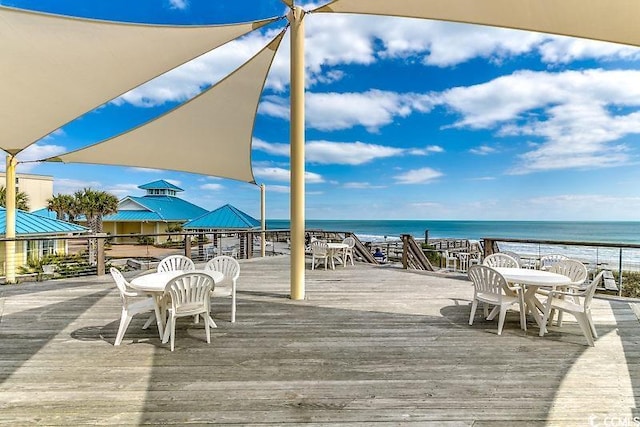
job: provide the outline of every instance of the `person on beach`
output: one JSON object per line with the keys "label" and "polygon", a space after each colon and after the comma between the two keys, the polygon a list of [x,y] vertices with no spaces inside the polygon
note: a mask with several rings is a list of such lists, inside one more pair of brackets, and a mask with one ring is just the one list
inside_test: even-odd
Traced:
{"label": "person on beach", "polygon": [[378,246],[373,254],[374,258],[379,262],[383,262],[387,259],[386,258],[384,254]]}

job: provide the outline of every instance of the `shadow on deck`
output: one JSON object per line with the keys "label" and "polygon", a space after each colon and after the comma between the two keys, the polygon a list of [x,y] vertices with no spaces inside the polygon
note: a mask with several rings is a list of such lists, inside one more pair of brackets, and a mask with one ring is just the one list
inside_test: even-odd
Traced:
{"label": "shadow on deck", "polygon": [[531,322],[527,332],[520,331],[518,314],[509,312],[502,337],[496,334],[496,324],[477,317],[473,326],[467,325],[472,286],[466,281],[367,265],[306,272],[306,300],[289,301],[289,268],[287,256],[243,261],[239,283],[237,323],[229,323],[229,300],[219,299],[212,308],[219,327],[212,331],[212,344],[205,343],[202,325],[192,325],[187,318],[178,324],[175,353],[160,343],[155,327],[141,331],[145,316],[134,318],[120,347],[112,346],[119,322],[120,300],[109,276],[0,287],[0,346],[0,423],[15,425],[144,424],[281,424],[291,423],[344,424],[491,425],[584,425],[604,423],[607,416],[631,421],[637,414],[635,397],[640,391],[638,360],[639,323],[628,301],[597,299],[593,315],[600,337],[595,348],[589,348],[570,315],[561,331],[555,327],[542,339]]}

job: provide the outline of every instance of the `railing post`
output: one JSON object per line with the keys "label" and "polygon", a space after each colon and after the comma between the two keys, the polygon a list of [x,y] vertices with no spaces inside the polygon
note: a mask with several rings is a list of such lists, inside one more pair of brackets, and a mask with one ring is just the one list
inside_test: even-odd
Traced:
{"label": "railing post", "polygon": [[97,262],[96,267],[97,273],[96,271],[97,276],[105,275],[105,248],[104,250],[105,243],[106,233],[99,233],[97,240],[97,246],[96,260]]}
{"label": "railing post", "polygon": [[185,234],[184,239],[184,255],[189,258],[191,258],[191,239],[189,234]]}
{"label": "railing post", "polygon": [[622,261],[623,257],[622,253],[623,249],[621,248],[619,248],[619,284],[618,288],[619,288],[618,292],[618,296],[621,296],[622,294],[622,285],[623,281],[622,274]]}
{"label": "railing post", "polygon": [[408,236],[410,236],[406,234],[402,234],[401,236],[403,244],[402,257],[402,263],[403,269],[408,269],[408,247],[409,245],[408,240]]}

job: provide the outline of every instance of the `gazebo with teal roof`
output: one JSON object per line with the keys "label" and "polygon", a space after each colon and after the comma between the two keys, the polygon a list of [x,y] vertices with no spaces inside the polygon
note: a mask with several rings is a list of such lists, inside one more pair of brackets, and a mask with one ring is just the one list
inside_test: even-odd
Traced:
{"label": "gazebo with teal roof", "polygon": [[[161,234],[167,232],[207,213],[207,210],[177,196],[177,193],[185,191],[179,187],[165,180],[157,180],[137,187],[147,192],[144,196],[127,196],[118,203],[118,212],[103,218],[103,231],[116,235],[129,234]],[[164,236],[156,236],[155,243],[162,243],[168,239]],[[121,238],[117,241],[123,243],[127,239]]]}
{"label": "gazebo with teal roof", "polygon": [[[261,222],[242,211],[229,204],[226,204],[218,208],[184,224],[183,227],[186,230],[196,230],[204,232],[218,232],[223,231],[234,232],[248,230],[260,230]],[[252,239],[248,239],[246,233],[238,233],[239,245],[239,255],[243,257],[250,255],[252,251],[250,250]],[[217,245],[218,233],[213,233],[213,244]]]}

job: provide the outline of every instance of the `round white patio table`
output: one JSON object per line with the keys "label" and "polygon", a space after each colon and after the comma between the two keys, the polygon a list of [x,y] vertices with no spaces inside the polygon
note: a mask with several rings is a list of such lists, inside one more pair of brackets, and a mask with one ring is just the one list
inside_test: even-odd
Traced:
{"label": "round white patio table", "polygon": [[[338,258],[345,268],[346,266],[346,250],[348,249],[349,245],[345,243],[327,243],[327,245],[330,255],[332,269],[336,269],[335,268],[334,258]],[[341,250],[342,252],[342,256],[338,255]]]}
{"label": "round white patio table", "polygon": [[[214,289],[216,283],[220,283],[224,278],[224,274],[220,272],[212,270],[174,270],[172,271],[154,272],[142,275],[135,278],[130,281],[131,287],[149,294],[153,297],[161,313],[162,318],[162,322],[159,322],[160,336],[162,337],[164,332],[166,307],[164,303],[163,297],[166,286],[173,278],[185,273],[204,273],[210,276],[214,282]],[[209,321],[212,327],[218,327],[209,315]]]}
{"label": "round white patio table", "polygon": [[502,275],[509,284],[525,286],[524,300],[527,305],[527,310],[531,312],[539,327],[542,328],[546,326],[542,324],[542,318],[539,312],[544,310],[544,306],[535,296],[537,289],[541,288],[555,289],[556,287],[569,285],[572,281],[569,277],[559,274],[546,271],[523,268],[513,268],[499,267],[494,269]]}

